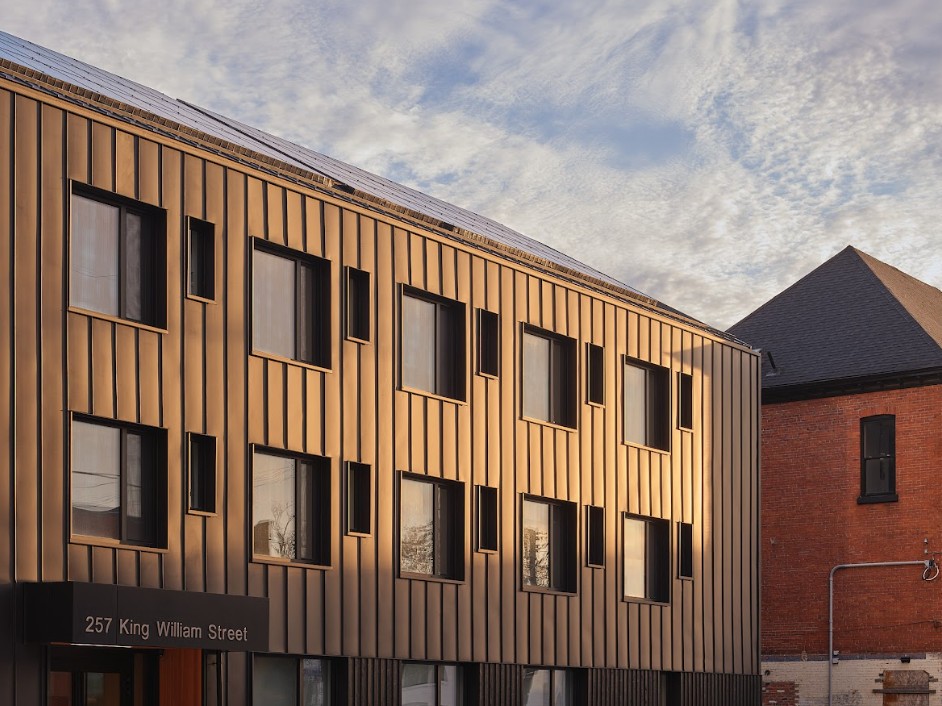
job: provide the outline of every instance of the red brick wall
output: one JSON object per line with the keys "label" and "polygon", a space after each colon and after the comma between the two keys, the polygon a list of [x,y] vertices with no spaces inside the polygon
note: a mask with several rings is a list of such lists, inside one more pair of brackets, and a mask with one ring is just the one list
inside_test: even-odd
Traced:
{"label": "red brick wall", "polygon": [[764,682],[762,688],[762,706],[796,706],[797,702],[798,691],[795,682]]}
{"label": "red brick wall", "polygon": [[[762,650],[764,654],[827,653],[828,577],[831,567],[842,563],[923,560],[923,538],[929,538],[929,550],[942,552],[942,385],[764,406],[762,417]],[[844,652],[942,651],[942,578],[930,583],[921,580],[922,567],[841,570],[835,579],[835,648]],[[858,506],[860,487],[860,418],[878,414],[896,414],[896,485],[899,502]]]}

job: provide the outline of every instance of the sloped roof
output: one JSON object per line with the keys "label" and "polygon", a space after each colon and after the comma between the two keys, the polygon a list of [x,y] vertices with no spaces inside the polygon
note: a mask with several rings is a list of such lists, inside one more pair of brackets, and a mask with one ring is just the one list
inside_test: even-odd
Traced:
{"label": "sloped roof", "polygon": [[768,389],[928,370],[942,366],[942,291],[915,278],[853,247],[849,246],[730,328],[730,333],[763,351],[763,388]]}
{"label": "sloped roof", "polygon": [[129,110],[138,115],[153,116],[160,125],[180,126],[189,134],[209,137],[214,145],[259,155],[340,189],[407,213],[416,214],[424,220],[484,245],[494,244],[510,254],[535,263],[544,262],[564,274],[573,274],[589,283],[598,285],[668,315],[674,315],[723,337],[730,337],[618,280],[544,244],[495,221],[239,122],[183,101],[171,98],[163,93],[14,36],[0,30],[0,67],[13,65],[65,84],[64,89],[73,87],[95,99],[114,102],[116,111]]}

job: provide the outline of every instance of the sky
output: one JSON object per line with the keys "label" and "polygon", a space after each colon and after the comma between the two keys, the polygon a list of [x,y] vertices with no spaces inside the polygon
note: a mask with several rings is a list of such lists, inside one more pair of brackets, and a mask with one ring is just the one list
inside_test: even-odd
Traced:
{"label": "sky", "polygon": [[585,0],[578,2],[467,0],[248,1],[243,0],[33,0],[5,4],[0,29],[330,155],[504,223],[709,324],[725,329],[849,244],[938,287],[942,281],[942,163],[942,11],[935,0]]}

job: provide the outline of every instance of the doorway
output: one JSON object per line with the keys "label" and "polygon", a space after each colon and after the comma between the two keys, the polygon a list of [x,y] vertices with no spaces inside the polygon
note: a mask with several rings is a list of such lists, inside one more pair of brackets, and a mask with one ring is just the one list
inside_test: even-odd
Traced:
{"label": "doorway", "polygon": [[156,676],[156,654],[122,649],[66,647],[49,647],[49,653],[46,706],[155,706],[157,689]]}

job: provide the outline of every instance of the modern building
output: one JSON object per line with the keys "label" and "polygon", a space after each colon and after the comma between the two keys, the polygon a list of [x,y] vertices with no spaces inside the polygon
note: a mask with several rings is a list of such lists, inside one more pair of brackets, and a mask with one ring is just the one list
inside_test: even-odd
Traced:
{"label": "modern building", "polygon": [[942,556],[942,487],[938,482],[942,444],[942,292],[849,246],[735,325],[731,331],[762,350],[762,643],[765,703],[779,705],[858,704],[940,704],[936,680],[942,675],[942,583],[936,563]]}
{"label": "modern building", "polygon": [[0,601],[0,703],[21,706],[289,705],[752,705],[759,700],[758,357],[748,346],[548,247],[488,219],[9,35],[0,33]]}

